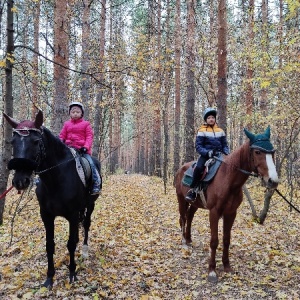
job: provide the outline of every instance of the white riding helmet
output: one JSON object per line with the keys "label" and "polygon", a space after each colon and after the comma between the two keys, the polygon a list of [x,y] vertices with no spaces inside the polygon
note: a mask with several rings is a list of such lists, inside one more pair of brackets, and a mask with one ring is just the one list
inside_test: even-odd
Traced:
{"label": "white riding helmet", "polygon": [[216,119],[217,114],[217,110],[215,108],[209,107],[205,109],[203,113],[203,118],[206,123],[206,121],[208,116],[213,115]]}
{"label": "white riding helmet", "polygon": [[84,107],[82,103],[75,101],[73,103],[72,101],[69,105],[69,114],[71,109],[71,108],[75,106],[77,106],[81,108],[82,112],[82,117],[84,114]]}

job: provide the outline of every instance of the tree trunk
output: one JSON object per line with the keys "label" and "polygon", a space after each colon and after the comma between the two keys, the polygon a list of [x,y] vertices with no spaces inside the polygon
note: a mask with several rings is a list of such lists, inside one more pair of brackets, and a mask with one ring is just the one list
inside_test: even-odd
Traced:
{"label": "tree trunk", "polygon": [[186,122],[185,131],[185,162],[190,161],[194,159],[195,155],[195,144],[194,142],[195,136],[195,76],[194,69],[195,71],[195,55],[194,51],[195,45],[195,0],[187,0],[187,35],[186,58],[186,76],[187,92],[186,105],[185,118]]}
{"label": "tree trunk", "polygon": [[[248,36],[249,38],[248,42],[249,44],[248,49],[248,53],[250,54],[247,60],[246,81],[247,79],[246,88],[246,114],[250,117],[251,117],[253,110],[254,96],[253,87],[253,83],[252,83],[254,71],[253,70],[252,52],[254,51],[253,44],[254,46],[254,0],[250,0],[249,3],[249,32]],[[249,118],[250,121],[246,124],[244,126],[250,130],[252,126],[251,118]]]}
{"label": "tree trunk", "polygon": [[261,212],[260,211],[259,219],[259,223],[262,224],[263,224],[267,216],[268,210],[269,212],[270,201],[274,193],[274,190],[270,190],[268,189],[265,193],[264,202],[264,206]]}
{"label": "tree trunk", "polygon": [[69,101],[68,96],[68,77],[69,57],[69,50],[68,46],[69,36],[68,37],[70,23],[68,9],[68,1],[55,0],[54,17],[54,63],[54,87],[55,85],[54,93],[52,117],[52,127],[53,131],[57,134],[59,133],[65,120],[67,119],[68,107],[67,105]]}
{"label": "tree trunk", "polygon": [[[160,177],[162,176],[161,155],[162,141],[161,134],[162,136],[161,127],[162,127],[161,106],[162,99],[160,95],[161,95],[161,91],[162,85],[161,86],[162,77],[161,54],[161,0],[157,0],[157,11],[156,9],[157,16],[157,25],[156,32],[157,30],[156,53],[157,68],[156,75],[157,80],[155,86],[153,90],[155,91],[154,96],[154,108],[153,131],[153,143],[154,165],[154,171],[153,175]],[[155,10],[149,12],[152,15],[154,15]]]}
{"label": "tree trunk", "polygon": [[[89,45],[90,37],[90,0],[83,0],[83,4],[82,27],[82,51],[81,66],[81,70],[83,73],[87,73],[89,69],[90,59],[90,43]],[[82,103],[86,104],[85,107],[85,118],[89,120],[89,103],[90,97],[89,93],[90,87],[90,78],[88,75],[82,74],[81,77],[81,99]]]}
{"label": "tree trunk", "polygon": [[[170,143],[169,130],[169,101],[171,85],[170,81],[172,77],[173,70],[170,68],[165,70],[164,75],[164,93],[163,120],[164,145],[163,150],[163,171],[164,191],[166,195],[167,189],[168,176],[169,156],[169,147]],[[170,9],[169,0],[167,0],[166,5],[167,9],[166,22],[166,33],[168,37],[170,30]],[[168,38],[166,41],[166,49],[171,49],[170,41]],[[164,57],[165,55],[165,61],[171,61],[171,59],[165,50]]]}
{"label": "tree trunk", "polygon": [[[103,97],[103,91],[101,86],[97,86],[97,91],[95,107],[94,122],[94,138],[93,155],[100,159],[101,155],[101,149],[100,145],[101,145],[100,133],[104,127],[100,127],[103,121],[103,112],[101,108],[101,105]],[[100,36],[99,59],[99,80],[101,84],[104,80],[104,63],[105,43],[105,39],[106,17],[106,0],[101,0],[101,11],[100,32]],[[110,37],[112,34],[112,9],[111,7],[110,32]]]}
{"label": "tree trunk", "polygon": [[217,73],[218,83],[217,103],[218,109],[218,122],[221,128],[226,132],[227,130],[227,16],[226,18],[227,13],[226,0],[219,0],[218,15],[219,28],[218,33],[218,75]]}
{"label": "tree trunk", "polygon": [[174,160],[173,173],[175,174],[179,168],[181,163],[180,158],[180,128],[181,120],[180,122],[181,111],[181,107],[180,103],[181,101],[180,90],[181,74],[180,76],[181,60],[181,31],[182,31],[180,19],[181,17],[181,0],[176,0],[175,26],[176,27],[175,32],[175,90],[175,104],[174,123],[175,127],[174,134]]}
{"label": "tree trunk", "polygon": [[[6,48],[7,53],[5,73],[6,77],[5,105],[4,109],[5,113],[12,117],[13,115],[13,107],[12,84],[12,74],[13,66],[12,62],[14,50],[14,18],[12,9],[14,4],[14,0],[8,0],[7,3],[7,50]],[[9,171],[6,166],[11,157],[11,146],[9,142],[11,138],[12,134],[12,129],[10,125],[6,122],[4,122],[4,130],[3,137],[1,145],[2,149],[1,153],[0,172],[0,195],[7,189],[7,184],[9,175]],[[3,216],[5,204],[5,198],[0,200],[0,225],[4,224],[3,223]]]}
{"label": "tree trunk", "polygon": [[39,97],[39,88],[38,90],[39,82],[39,58],[37,53],[39,52],[39,39],[40,29],[39,31],[40,25],[40,1],[35,2],[34,21],[34,50],[37,52],[33,54],[33,77],[32,82],[32,100],[33,106],[32,104],[31,116],[33,120],[36,116],[37,108],[41,108],[41,100]]}
{"label": "tree trunk", "polygon": [[[265,58],[264,63],[267,64],[263,66],[262,74],[263,80],[266,76],[266,74],[265,70],[267,70],[268,64],[268,52],[267,54],[268,48],[268,30],[267,32],[268,26],[268,0],[262,0],[262,51]],[[268,88],[264,87],[261,90],[260,110],[263,116],[267,116],[267,106],[268,102],[267,98],[268,96],[267,89]]]}

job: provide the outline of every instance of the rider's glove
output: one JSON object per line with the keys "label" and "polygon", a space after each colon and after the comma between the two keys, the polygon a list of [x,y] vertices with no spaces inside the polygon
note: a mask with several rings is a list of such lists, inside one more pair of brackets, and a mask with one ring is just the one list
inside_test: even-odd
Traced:
{"label": "rider's glove", "polygon": [[209,150],[207,154],[208,158],[212,158],[214,156],[214,152],[215,151],[211,150],[210,151]]}
{"label": "rider's glove", "polygon": [[86,154],[87,152],[87,148],[83,147],[82,148],[81,146],[80,151],[82,154]]}

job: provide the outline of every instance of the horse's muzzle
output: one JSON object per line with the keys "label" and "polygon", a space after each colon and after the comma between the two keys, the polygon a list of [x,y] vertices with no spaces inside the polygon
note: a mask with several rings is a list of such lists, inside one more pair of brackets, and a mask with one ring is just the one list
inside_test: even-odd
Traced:
{"label": "horse's muzzle", "polygon": [[29,172],[27,171],[21,170],[23,171],[16,171],[13,178],[12,183],[14,187],[18,190],[24,190],[28,188],[30,184],[32,179],[31,178],[32,173],[30,170]]}
{"label": "horse's muzzle", "polygon": [[279,182],[278,181],[274,181],[270,178],[269,178],[266,185],[267,185],[268,188],[272,189],[276,189],[277,187]]}

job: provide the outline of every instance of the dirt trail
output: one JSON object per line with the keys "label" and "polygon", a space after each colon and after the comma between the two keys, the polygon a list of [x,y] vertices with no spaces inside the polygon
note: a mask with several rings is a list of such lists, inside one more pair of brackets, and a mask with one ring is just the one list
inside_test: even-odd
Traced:
{"label": "dirt trail", "polygon": [[[10,224],[13,212],[12,203],[16,203],[20,195],[13,195],[7,202],[4,226],[0,227],[0,299],[7,299],[171,299],[300,299],[299,285],[300,279],[300,243],[299,239],[300,217],[294,213],[291,214],[283,203],[277,201],[270,213],[264,226],[253,223],[248,205],[245,201],[239,210],[237,220],[233,227],[230,257],[236,273],[232,275],[222,273],[221,254],[221,246],[217,253],[217,269],[220,281],[214,285],[206,281],[209,250],[209,230],[207,212],[202,210],[197,212],[193,223],[192,236],[194,241],[193,248],[186,250],[181,247],[177,205],[174,188],[170,186],[165,196],[161,179],[132,174],[134,175],[114,175],[106,179],[101,197],[97,201],[90,233],[90,257],[83,262],[80,254],[82,238],[81,237],[77,256],[79,281],[72,285],[68,284],[68,255],[66,246],[68,227],[66,221],[58,217],[56,223],[56,272],[54,288],[50,291],[38,287],[45,280],[46,262],[44,230],[40,220],[36,198],[32,198],[18,215],[14,223],[13,245],[7,248],[10,238]],[[220,241],[222,241],[222,226],[220,226]],[[26,203],[24,198],[21,203]]]}

